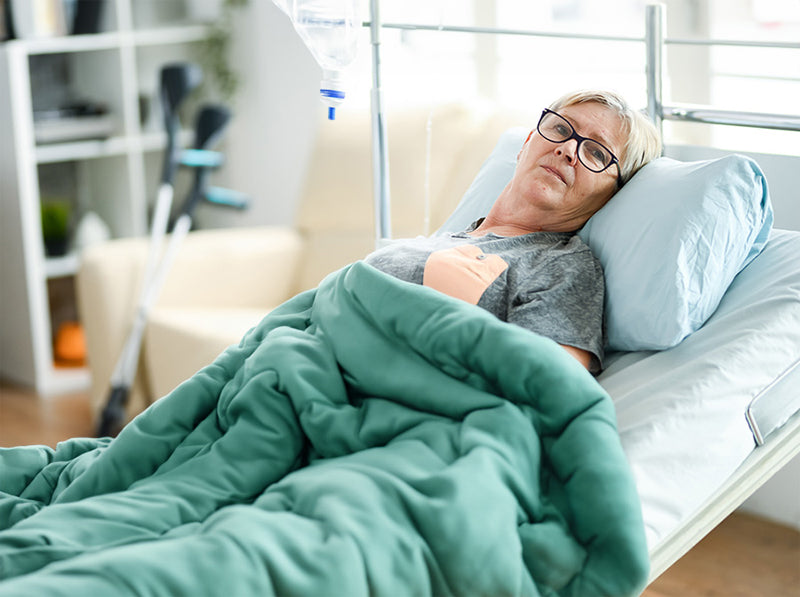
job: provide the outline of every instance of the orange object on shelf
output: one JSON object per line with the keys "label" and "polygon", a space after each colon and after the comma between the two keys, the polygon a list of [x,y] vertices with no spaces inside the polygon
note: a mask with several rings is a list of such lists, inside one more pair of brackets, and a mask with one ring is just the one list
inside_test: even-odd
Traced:
{"label": "orange object on shelf", "polygon": [[54,360],[56,366],[71,367],[76,367],[85,366],[86,362],[86,343],[84,331],[81,325],[76,322],[66,322],[59,325],[56,335],[54,347]]}

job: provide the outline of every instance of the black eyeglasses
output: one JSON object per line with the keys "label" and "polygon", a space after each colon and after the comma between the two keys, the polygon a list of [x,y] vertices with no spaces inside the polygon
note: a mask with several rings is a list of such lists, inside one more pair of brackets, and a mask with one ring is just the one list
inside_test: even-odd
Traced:
{"label": "black eyeglasses", "polygon": [[577,156],[581,164],[589,170],[597,173],[602,172],[616,163],[617,169],[617,184],[620,189],[623,185],[619,161],[610,150],[598,141],[579,135],[569,121],[559,114],[549,109],[544,109],[537,125],[537,131],[547,140],[554,143],[563,143],[573,139],[577,139]]}

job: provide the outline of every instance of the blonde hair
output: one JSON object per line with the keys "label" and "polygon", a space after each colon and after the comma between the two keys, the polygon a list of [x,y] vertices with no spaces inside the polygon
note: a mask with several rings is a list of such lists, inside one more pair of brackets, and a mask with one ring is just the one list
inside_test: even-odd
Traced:
{"label": "blonde hair", "polygon": [[594,90],[584,90],[567,94],[555,101],[549,108],[555,111],[568,106],[589,102],[596,102],[613,110],[622,121],[626,140],[623,150],[623,156],[619,157],[621,177],[624,185],[643,165],[660,156],[662,149],[661,137],[653,123],[642,113],[632,109],[622,97],[612,91]]}

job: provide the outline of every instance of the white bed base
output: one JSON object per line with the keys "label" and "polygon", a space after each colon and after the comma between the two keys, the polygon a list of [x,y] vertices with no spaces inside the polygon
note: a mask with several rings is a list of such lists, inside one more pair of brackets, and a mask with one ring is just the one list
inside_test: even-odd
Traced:
{"label": "white bed base", "polygon": [[[376,246],[386,242],[391,236],[389,182],[388,144],[383,106],[380,70],[380,29],[385,28],[549,37],[562,37],[603,41],[619,41],[644,42],[647,60],[646,81],[648,98],[647,113],[660,129],[664,119],[692,122],[800,131],[800,116],[716,110],[705,106],[679,105],[665,106],[662,99],[662,77],[663,49],[666,44],[750,46],[800,49],[800,43],[742,42],[727,40],[687,40],[669,39],[664,36],[665,7],[659,4],[646,6],[646,38],[578,34],[574,35],[550,32],[463,27],[433,26],[418,24],[382,24],[379,15],[379,0],[370,0],[370,20],[367,24],[371,32],[373,76],[372,105],[372,137]],[[800,452],[800,411],[796,413],[768,436],[760,439],[754,428],[754,442],[759,444],[726,482],[701,506],[676,529],[651,549],[651,583],[695,545]],[[800,400],[800,367],[795,367],[777,384],[773,384],[763,392],[788,392],[791,398],[782,402],[797,405]]]}
{"label": "white bed base", "polygon": [[[685,554],[793,458],[800,453],[800,412],[797,412],[783,425],[766,438],[766,442],[755,449],[724,484],[676,530],[661,541],[651,552],[651,564],[650,583],[654,580]],[[800,384],[800,369],[796,369],[784,379],[797,395]]]}

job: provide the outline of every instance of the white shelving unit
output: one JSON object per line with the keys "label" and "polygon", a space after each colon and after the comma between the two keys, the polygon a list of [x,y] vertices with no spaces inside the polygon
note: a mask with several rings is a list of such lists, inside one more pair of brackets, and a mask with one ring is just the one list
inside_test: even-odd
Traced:
{"label": "white shelving unit", "polygon": [[[89,376],[87,369],[56,367],[53,356],[54,318],[49,289],[53,283],[75,275],[79,266],[79,256],[73,252],[57,257],[46,256],[41,225],[42,169],[59,164],[74,170],[75,192],[70,198],[75,222],[84,211],[95,211],[105,221],[114,237],[139,236],[147,232],[148,207],[155,193],[164,134],[140,119],[140,96],[157,93],[158,72],[163,63],[179,60],[198,60],[193,48],[207,36],[207,27],[190,21],[193,0],[162,0],[154,3],[135,0],[106,0],[99,33],[38,39],[11,40],[0,44],[0,164],[0,377],[35,389],[40,395],[55,395],[88,388]],[[70,93],[106,103],[113,118],[113,131],[109,138],[36,145],[33,113],[37,90],[32,72],[32,63],[43,55],[61,55],[68,66]]]}

